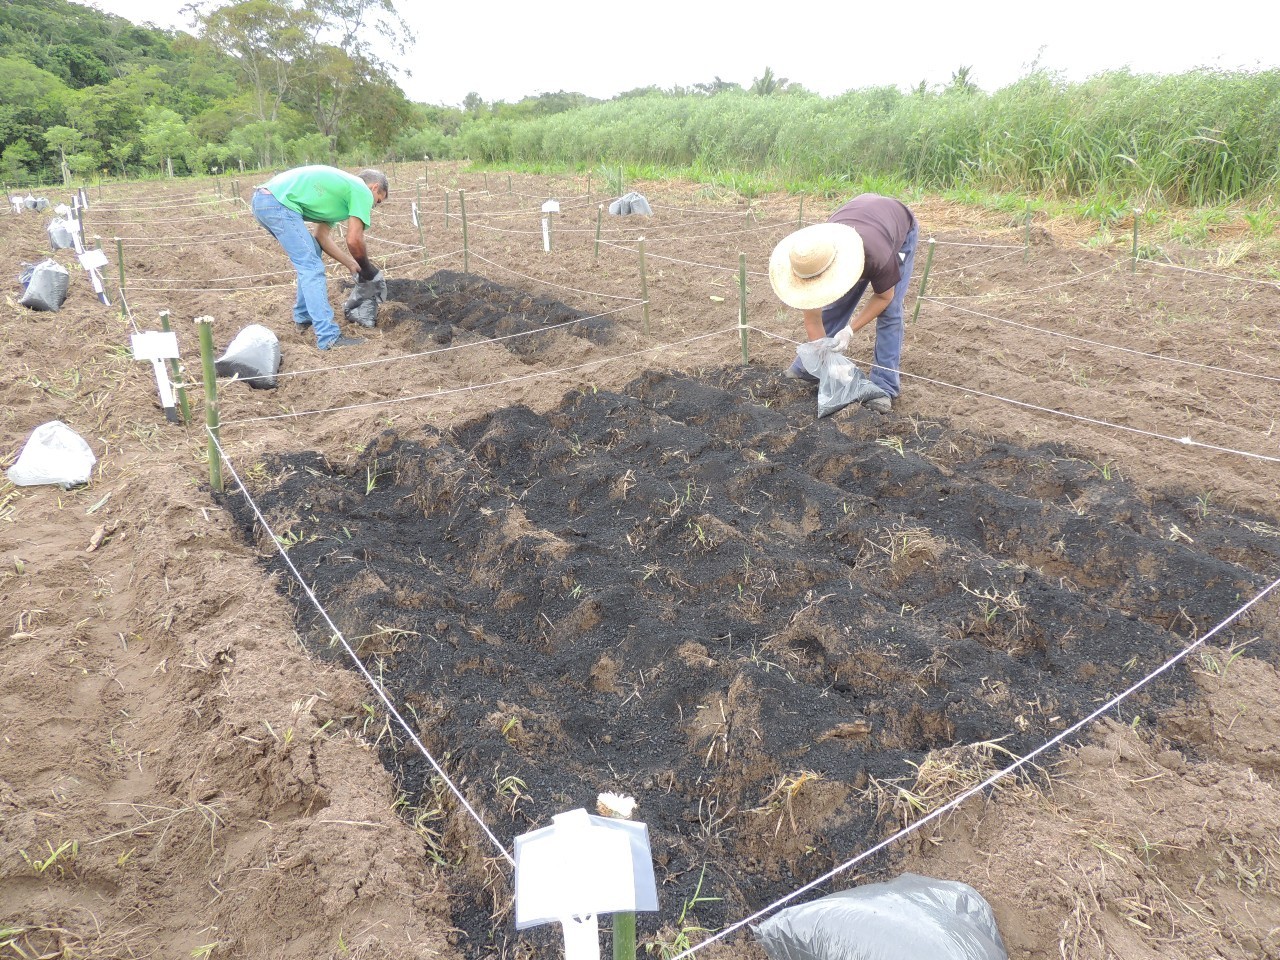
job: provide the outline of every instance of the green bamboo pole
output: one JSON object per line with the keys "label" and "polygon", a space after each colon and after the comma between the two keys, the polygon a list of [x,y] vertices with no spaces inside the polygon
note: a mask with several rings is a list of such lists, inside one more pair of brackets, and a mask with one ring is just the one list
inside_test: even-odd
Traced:
{"label": "green bamboo pole", "polygon": [[[182,381],[182,374],[178,359],[170,357],[169,364],[171,378],[174,384],[184,425],[189,425],[191,421],[189,403],[185,387]],[[170,319],[170,311],[164,310],[160,312],[161,327],[164,332],[171,332]]]}
{"label": "green bamboo pole", "polygon": [[215,183],[218,197],[221,199],[223,198],[223,194],[221,186],[220,179],[215,175]]}
{"label": "green bamboo pole", "polygon": [[423,216],[423,209],[421,195],[421,186],[415,183],[417,210],[416,221],[417,219],[417,228],[420,242],[420,246],[424,263],[428,261],[422,224]]}
{"label": "green bamboo pole", "polygon": [[592,183],[592,175],[590,169],[586,176],[586,198],[588,203],[591,203]]}
{"label": "green bamboo pole", "polygon": [[462,224],[464,251],[464,272],[469,272],[469,257],[468,228],[465,204],[465,191],[459,189],[459,201]]}
{"label": "green bamboo pole", "polygon": [[206,425],[209,436],[208,448],[210,483],[213,490],[219,493],[223,492],[221,457],[218,441],[219,435],[219,416],[212,330],[213,317],[203,316],[193,320],[198,328],[206,401]]}
{"label": "green bamboo pole", "polygon": [[1024,223],[1024,263],[1029,260],[1032,215],[1029,201],[1027,201],[1025,206]]}
{"label": "green bamboo pole", "polygon": [[922,275],[920,287],[917,294],[912,320],[914,322],[918,317],[921,302],[925,295],[927,287],[928,278],[935,251],[935,238],[930,238],[928,242],[928,253],[925,268]]}
{"label": "green bamboo pole", "polygon": [[797,224],[797,229],[803,228],[803,216],[804,196],[801,194],[799,201],[799,208]]}
{"label": "green bamboo pole", "polygon": [[746,255],[740,252],[739,259],[739,291],[740,295],[739,314],[739,330],[741,339],[742,357],[743,364],[747,365],[749,361],[748,352],[747,321],[747,288]]}
{"label": "green bamboo pole", "polygon": [[485,170],[483,174],[484,180],[484,187],[486,192],[490,191],[489,184],[488,174]]}
{"label": "green bamboo pole", "polygon": [[641,294],[643,306],[643,331],[646,336],[650,333],[649,316],[649,301],[647,291],[647,285],[646,266],[644,248],[644,238],[640,237],[638,243],[639,263],[641,287]]}
{"label": "green bamboo pole", "polygon": [[507,174],[507,180],[508,192],[509,194],[513,192],[512,187],[512,179],[510,174]]}
{"label": "green bamboo pole", "polygon": [[424,155],[423,159],[424,167],[424,176],[423,178],[424,184],[429,186],[429,157]]}
{"label": "green bamboo pole", "polygon": [[619,176],[618,180],[619,190],[619,196],[623,195],[625,191],[623,181],[623,168],[621,164],[619,166]]}
{"label": "green bamboo pole", "polygon": [[449,225],[449,209],[450,205],[449,196],[449,191],[446,189],[444,194],[445,198],[444,217],[446,230]]}
{"label": "green bamboo pole", "polygon": [[595,234],[594,257],[594,263],[598,265],[598,259],[600,244],[602,220],[604,205],[598,205],[596,230]]}
{"label": "green bamboo pole", "polygon": [[122,238],[116,237],[115,240],[117,252],[118,267],[120,280],[120,286],[122,297],[126,285],[125,278],[125,267]]}
{"label": "green bamboo pole", "polygon": [[1136,274],[1138,262],[1139,224],[1139,218],[1142,212],[1142,208],[1134,208],[1133,215],[1133,234],[1132,257],[1132,267],[1131,272]]}

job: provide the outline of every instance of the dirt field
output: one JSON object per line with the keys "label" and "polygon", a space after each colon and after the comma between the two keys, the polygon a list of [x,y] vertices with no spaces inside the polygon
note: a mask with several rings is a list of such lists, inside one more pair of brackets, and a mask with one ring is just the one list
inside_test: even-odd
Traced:
{"label": "dirt field", "polygon": [[[364,346],[322,353],[292,326],[293,274],[275,242],[214,181],[95,187],[88,230],[102,235],[115,303],[115,236],[124,240],[130,318],[98,303],[82,273],[60,313],[35,313],[5,301],[0,453],[7,468],[37,424],[60,418],[88,440],[100,462],[82,489],[0,486],[0,605],[6,625],[0,699],[0,957],[520,957],[558,953],[556,929],[514,932],[509,865],[358,673],[276,548],[282,545],[331,620],[502,845],[606,790],[635,795],[652,840],[662,910],[638,916],[638,939],[655,958],[695,944],[854,857],[1080,721],[1270,589],[1280,572],[1280,294],[1255,255],[1219,267],[1216,249],[1165,248],[1182,269],[1129,264],[1122,248],[1089,249],[1081,224],[1037,222],[1030,233],[1001,215],[924,198],[912,204],[935,249],[926,299],[906,332],[903,395],[887,417],[852,408],[817,421],[814,389],[780,377],[802,328],[773,298],[764,271],[770,249],[798,220],[796,197],[743,198],[679,182],[637,183],[656,215],[602,220],[582,178],[489,175],[439,166],[421,192],[425,264],[410,211],[416,170],[400,169],[371,230],[370,252],[385,260],[391,294]],[[991,901],[1011,958],[1280,958],[1280,725],[1275,716],[1280,603],[1270,594],[1161,676],[1026,769],[839,876],[823,892],[908,871],[969,882]],[[226,494],[210,492],[194,316],[211,315],[219,347],[250,322],[277,333],[285,361],[277,390],[221,383]],[[132,325],[157,330],[159,310],[170,309],[191,379],[195,426],[166,424],[150,368],[127,355]],[[0,217],[0,249],[11,270],[48,255],[43,214]],[[764,956],[742,929],[705,949],[707,957]],[[749,365],[737,334],[739,253],[748,272]],[[562,203],[544,253],[539,208],[552,196]],[[643,235],[649,308],[644,315],[636,240]],[[466,189],[467,262],[457,192]]]}

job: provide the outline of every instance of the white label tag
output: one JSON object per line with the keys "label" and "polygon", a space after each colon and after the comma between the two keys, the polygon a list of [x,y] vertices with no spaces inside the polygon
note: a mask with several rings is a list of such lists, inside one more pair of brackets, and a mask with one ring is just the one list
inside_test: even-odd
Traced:
{"label": "white label tag", "polygon": [[416,201],[411,201],[411,205],[412,221],[414,226],[417,227],[421,224],[419,222],[418,207]]}
{"label": "white label tag", "polygon": [[140,360],[149,360],[153,361],[180,357],[176,332],[148,331],[131,335],[131,339],[134,358]]}
{"label": "white label tag", "polygon": [[87,270],[92,270],[101,268],[107,266],[109,262],[106,255],[103,251],[97,249],[93,249],[80,254],[78,258],[83,268]]}

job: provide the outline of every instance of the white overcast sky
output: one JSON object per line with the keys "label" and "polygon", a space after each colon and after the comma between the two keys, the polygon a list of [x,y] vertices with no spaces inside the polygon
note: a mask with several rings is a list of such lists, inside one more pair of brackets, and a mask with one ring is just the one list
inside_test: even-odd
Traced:
{"label": "white overcast sky", "polygon": [[[489,102],[566,90],[604,99],[640,86],[688,86],[717,77],[747,86],[766,68],[826,97],[867,86],[894,85],[907,90],[922,81],[944,85],[959,66],[970,66],[972,79],[986,90],[996,90],[1025,74],[1033,61],[1074,81],[1126,66],[1136,72],[1175,73],[1199,67],[1256,70],[1280,65],[1280,14],[1240,18],[1233,3],[1218,8],[1225,19],[1213,24],[1200,12],[1193,21],[1171,5],[1129,0],[1076,0],[1052,4],[918,0],[912,4],[790,3],[711,4],[697,0],[651,0],[639,5],[596,0],[466,3],[399,0],[397,7],[416,34],[416,44],[398,64],[412,73],[398,78],[410,100],[456,106],[472,90]],[[191,30],[177,0],[81,0],[135,22]]]}

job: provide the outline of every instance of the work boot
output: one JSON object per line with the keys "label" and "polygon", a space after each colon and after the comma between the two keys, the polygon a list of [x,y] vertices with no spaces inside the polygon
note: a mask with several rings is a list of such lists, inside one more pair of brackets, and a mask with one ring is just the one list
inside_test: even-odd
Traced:
{"label": "work boot", "polygon": [[364,338],[341,335],[331,343],[328,349],[358,345],[366,342]]}
{"label": "work boot", "polygon": [[892,409],[892,402],[890,398],[886,397],[879,397],[864,402],[864,406],[878,414],[884,415],[890,413]]}

